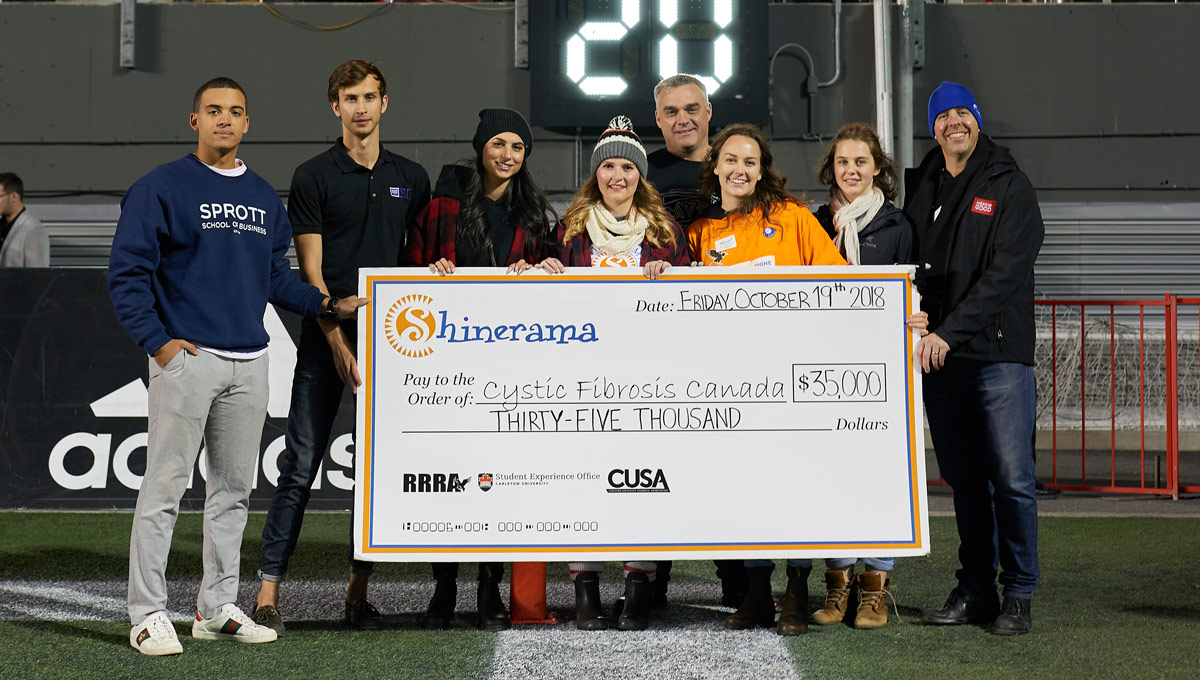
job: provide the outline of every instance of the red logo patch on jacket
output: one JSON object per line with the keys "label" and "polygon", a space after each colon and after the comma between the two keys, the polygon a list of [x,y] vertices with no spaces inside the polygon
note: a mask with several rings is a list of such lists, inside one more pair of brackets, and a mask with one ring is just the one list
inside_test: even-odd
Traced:
{"label": "red logo patch on jacket", "polygon": [[976,197],[973,201],[971,211],[980,214],[990,216],[994,214],[996,201]]}

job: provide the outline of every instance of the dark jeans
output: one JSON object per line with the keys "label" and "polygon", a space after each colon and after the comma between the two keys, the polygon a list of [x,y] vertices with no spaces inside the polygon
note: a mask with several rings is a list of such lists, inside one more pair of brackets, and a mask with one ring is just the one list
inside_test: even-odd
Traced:
{"label": "dark jeans", "polygon": [[[259,577],[271,581],[282,580],[297,543],[311,489],[328,447],[332,428],[342,398],[344,387],[333,362],[331,350],[318,323],[306,318],[302,323],[285,440],[286,449],[277,488],[272,498],[262,536],[262,549]],[[350,561],[352,573],[370,574],[375,563],[353,559],[351,548]],[[342,324],[353,346],[356,340],[356,329],[351,322]]]}
{"label": "dark jeans", "polygon": [[998,565],[1002,570],[999,576],[1004,596],[1029,598],[1038,584],[1037,523],[1034,458],[1032,444],[1036,413],[1034,368],[1019,363],[990,363],[950,359],[942,369],[923,376],[924,402],[940,472],[953,491],[957,528],[960,539],[958,580],[961,587],[976,594],[994,593]]}

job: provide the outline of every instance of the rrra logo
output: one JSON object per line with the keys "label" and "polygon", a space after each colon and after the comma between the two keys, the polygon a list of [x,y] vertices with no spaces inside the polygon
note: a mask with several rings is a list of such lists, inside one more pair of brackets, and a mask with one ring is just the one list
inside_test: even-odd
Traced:
{"label": "rrra logo", "polygon": [[973,202],[971,211],[980,214],[990,216],[994,214],[995,205],[995,201],[976,197]]}
{"label": "rrra logo", "polygon": [[430,493],[463,492],[470,477],[461,478],[455,473],[446,474],[440,473],[404,473],[402,491],[406,493]]}
{"label": "rrra logo", "polygon": [[477,481],[481,490],[486,492],[492,488],[493,479],[491,473],[479,473]]}
{"label": "rrra logo", "polygon": [[426,295],[414,294],[399,299],[389,308],[385,316],[384,333],[389,344],[396,351],[404,356],[417,358],[427,356],[433,352],[433,348],[428,345],[438,329],[436,319],[430,308],[434,300]]}
{"label": "rrra logo", "polygon": [[662,469],[653,470],[649,469],[612,469],[608,475],[608,493],[669,493],[670,489]]}

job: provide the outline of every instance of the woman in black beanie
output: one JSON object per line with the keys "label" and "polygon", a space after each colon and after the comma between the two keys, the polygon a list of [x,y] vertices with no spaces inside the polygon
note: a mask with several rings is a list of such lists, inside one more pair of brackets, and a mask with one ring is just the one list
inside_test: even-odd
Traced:
{"label": "woman in black beanie", "polygon": [[[409,229],[401,264],[407,266],[425,266],[442,275],[452,274],[456,267],[506,267],[511,271],[523,271],[538,263],[546,250],[554,247],[550,240],[549,205],[545,195],[528,170],[526,161],[534,144],[529,126],[521,114],[511,109],[484,109],[479,112],[480,121],[472,141],[476,156],[442,168],[431,202]],[[503,563],[479,563],[477,606],[481,628],[492,632],[508,629],[511,625],[497,586],[503,577]],[[424,627],[432,629],[450,627],[457,597],[457,563],[433,563],[436,588],[422,621]]]}
{"label": "woman in black beanie", "polygon": [[526,161],[532,150],[533,141],[529,125],[519,112],[509,109],[484,109],[479,112],[480,121],[472,141],[477,156],[443,167],[429,205],[409,229],[402,261],[407,266],[426,266],[443,275],[453,273],[456,266],[484,267],[503,266],[520,272],[538,263],[549,244],[550,226],[547,214],[550,210],[545,194],[528,171]]}

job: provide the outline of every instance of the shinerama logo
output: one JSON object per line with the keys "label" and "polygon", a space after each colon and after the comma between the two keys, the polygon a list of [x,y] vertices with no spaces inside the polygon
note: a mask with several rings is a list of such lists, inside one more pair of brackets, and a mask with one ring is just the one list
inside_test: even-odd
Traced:
{"label": "shinerama logo", "polygon": [[415,294],[406,296],[396,301],[387,311],[384,322],[384,334],[390,346],[397,352],[406,357],[424,357],[433,353],[433,348],[429,345],[437,330],[437,321],[430,307],[434,300],[427,295]]}

